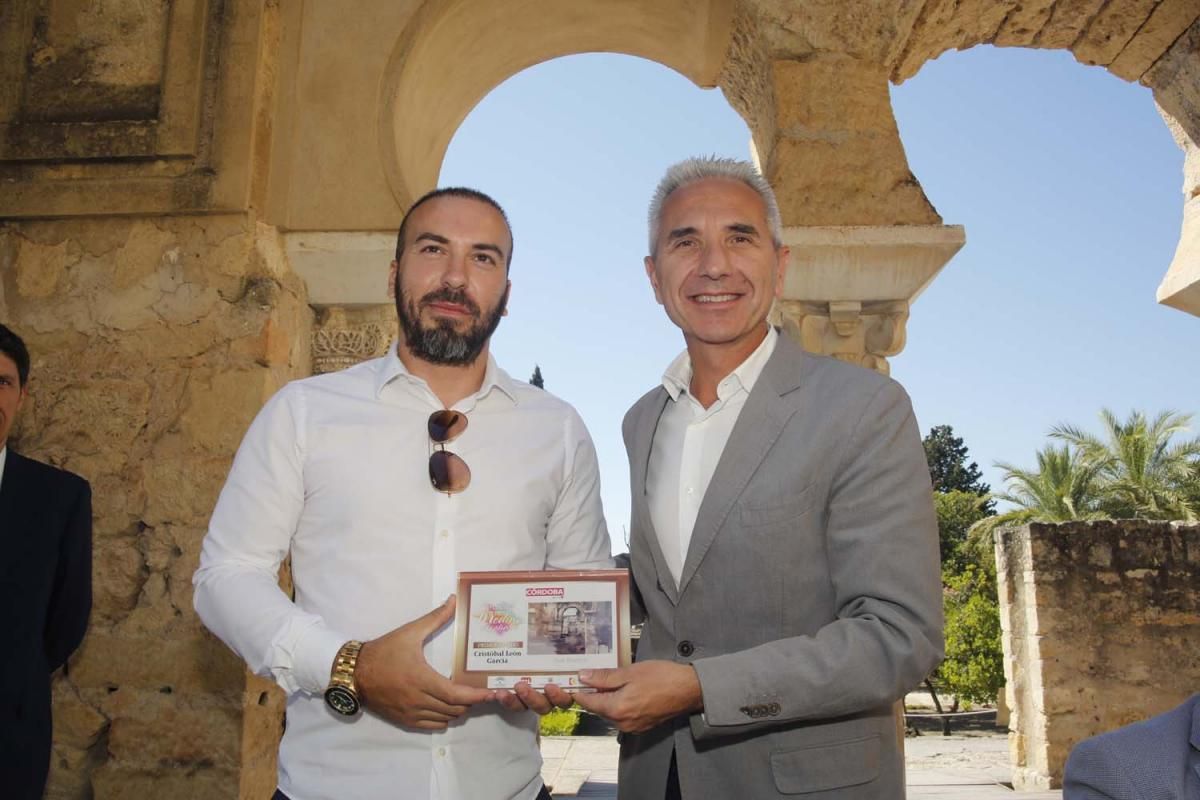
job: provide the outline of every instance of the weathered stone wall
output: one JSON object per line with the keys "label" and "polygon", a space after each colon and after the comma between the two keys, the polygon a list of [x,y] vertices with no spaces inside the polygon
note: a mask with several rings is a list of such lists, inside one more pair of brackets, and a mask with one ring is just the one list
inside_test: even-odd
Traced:
{"label": "weathered stone wall", "polygon": [[94,511],[94,607],[85,643],[55,684],[55,744],[48,798],[267,797],[273,789],[282,697],[261,680],[245,675],[244,666],[202,627],[192,609],[191,580],[209,515],[243,432],[262,404],[285,380],[308,374],[311,315],[301,283],[290,272],[276,231],[244,215],[160,217],[9,223],[0,227],[0,318],[24,336],[32,354],[31,397],[20,417],[13,444],[19,450],[81,474],[92,483]]}
{"label": "weathered stone wall", "polygon": [[1183,701],[1200,686],[1200,525],[1137,521],[1037,524],[998,533],[996,547],[1007,684],[1014,785],[1020,790],[1060,787],[1064,763],[1072,747],[1080,740],[1165,711]]}

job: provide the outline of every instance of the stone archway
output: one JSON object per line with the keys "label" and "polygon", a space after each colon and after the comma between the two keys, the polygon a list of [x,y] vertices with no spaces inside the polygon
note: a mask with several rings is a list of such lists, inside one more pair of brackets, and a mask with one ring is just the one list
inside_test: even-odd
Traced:
{"label": "stone archway", "polygon": [[[398,205],[405,208],[413,198],[434,187],[447,145],[467,114],[490,90],[520,71],[553,58],[587,52],[613,52],[643,57],[680,72],[702,88],[715,88],[732,32],[733,0],[669,0],[653,3],[625,0],[597,4],[528,0],[500,4],[465,0],[423,6],[395,45],[383,76],[379,102],[379,140],[385,173]],[[507,46],[514,39],[521,47]]]}

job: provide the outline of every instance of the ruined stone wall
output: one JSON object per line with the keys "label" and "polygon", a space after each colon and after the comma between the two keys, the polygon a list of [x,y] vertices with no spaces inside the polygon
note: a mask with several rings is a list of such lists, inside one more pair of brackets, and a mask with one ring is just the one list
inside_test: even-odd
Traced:
{"label": "ruined stone wall", "polygon": [[94,513],[94,608],[86,641],[54,685],[55,741],[48,798],[267,797],[273,789],[282,696],[254,677],[247,680],[241,662],[202,628],[193,610],[191,581],[209,515],[243,432],[264,401],[286,380],[308,374],[311,319],[302,284],[289,272],[276,231],[244,215],[157,217],[10,223],[0,226],[0,318],[23,335],[32,353],[31,394],[13,439],[15,449],[81,474],[92,483]]}
{"label": "ruined stone wall", "polygon": [[1014,784],[1019,790],[1060,787],[1064,764],[1072,747],[1080,740],[1168,710],[1200,688],[1200,525],[1137,521],[1037,524],[998,533],[996,546],[1006,671]]}

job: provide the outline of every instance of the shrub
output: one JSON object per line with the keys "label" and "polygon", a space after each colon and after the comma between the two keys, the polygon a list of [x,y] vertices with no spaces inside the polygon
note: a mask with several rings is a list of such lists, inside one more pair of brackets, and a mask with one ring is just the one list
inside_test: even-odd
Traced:
{"label": "shrub", "polygon": [[579,725],[581,710],[576,708],[568,709],[555,709],[540,718],[539,728],[542,736],[571,736]]}
{"label": "shrub", "polygon": [[943,686],[966,703],[992,703],[1004,682],[1000,619],[994,578],[978,567],[970,565],[959,575],[948,577],[945,598],[945,627],[946,657],[937,673]]}

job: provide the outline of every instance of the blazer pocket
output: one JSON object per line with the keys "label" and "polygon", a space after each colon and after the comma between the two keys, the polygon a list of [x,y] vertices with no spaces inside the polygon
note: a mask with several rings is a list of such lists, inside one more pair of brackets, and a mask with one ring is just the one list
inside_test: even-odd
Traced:
{"label": "blazer pocket", "polygon": [[865,784],[875,780],[879,776],[880,738],[878,734],[864,738],[807,748],[771,752],[770,760],[775,784],[779,792],[785,794],[807,794]]}
{"label": "blazer pocket", "polygon": [[789,498],[786,502],[761,506],[748,504],[741,506],[739,511],[741,524],[745,527],[754,527],[770,525],[788,521],[803,514],[809,510],[813,504],[815,494],[808,485],[800,493]]}

